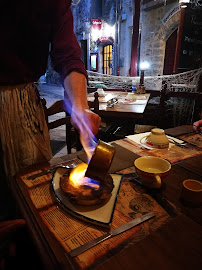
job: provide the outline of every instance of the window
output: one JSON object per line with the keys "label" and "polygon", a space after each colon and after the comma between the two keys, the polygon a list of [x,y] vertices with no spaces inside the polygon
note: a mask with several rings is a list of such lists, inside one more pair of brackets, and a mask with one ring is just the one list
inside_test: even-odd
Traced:
{"label": "window", "polygon": [[108,46],[104,46],[103,51],[103,73],[105,74],[112,75],[112,45],[106,45]]}
{"label": "window", "polygon": [[98,71],[98,54],[96,53],[91,53],[90,58],[90,63],[92,72],[93,71]]}

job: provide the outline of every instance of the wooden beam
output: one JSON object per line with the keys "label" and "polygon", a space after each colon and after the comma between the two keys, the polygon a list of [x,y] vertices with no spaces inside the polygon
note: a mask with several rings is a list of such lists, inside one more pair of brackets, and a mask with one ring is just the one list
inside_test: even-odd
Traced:
{"label": "wooden beam", "polygon": [[174,60],[173,73],[178,73],[179,60],[181,47],[181,43],[183,31],[184,22],[185,12],[185,8],[180,7],[180,14],[178,30],[177,35],[176,45],[175,56]]}
{"label": "wooden beam", "polygon": [[132,38],[131,55],[131,63],[130,72],[130,76],[137,76],[137,70],[138,52],[139,34],[139,27],[140,9],[140,0],[134,0],[134,5],[135,9],[133,19],[133,29]]}

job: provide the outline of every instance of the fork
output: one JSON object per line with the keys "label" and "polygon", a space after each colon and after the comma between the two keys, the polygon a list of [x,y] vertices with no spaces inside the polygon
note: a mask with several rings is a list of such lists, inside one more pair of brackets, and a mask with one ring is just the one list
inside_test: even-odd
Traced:
{"label": "fork", "polygon": [[[73,162],[70,161],[72,160],[62,162],[56,165],[51,166],[50,169],[51,171],[51,169],[55,169],[56,167],[61,166],[71,169],[75,167],[77,166],[75,165],[77,165],[82,161],[78,159]],[[63,165],[65,166],[62,165],[67,163],[71,163],[66,165]]]}
{"label": "fork", "polygon": [[[63,166],[61,165],[69,162],[67,161],[66,162],[62,162],[58,164],[54,165],[52,165],[49,169],[45,170],[44,170],[41,172],[28,176],[26,180],[33,180],[38,177],[45,175],[49,173],[53,173],[56,167],[61,166]],[[78,158],[77,160],[73,162],[68,165],[64,165],[63,167],[68,169],[72,169],[76,167],[76,164],[77,166],[80,162],[80,161]],[[70,163],[71,161],[71,160],[69,161]]]}

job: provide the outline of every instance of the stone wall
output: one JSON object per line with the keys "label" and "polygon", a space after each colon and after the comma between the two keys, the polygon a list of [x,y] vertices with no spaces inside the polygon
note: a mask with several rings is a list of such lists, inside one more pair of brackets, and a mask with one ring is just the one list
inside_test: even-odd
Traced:
{"label": "stone wall", "polygon": [[[179,4],[171,4],[166,6],[165,6],[149,11],[142,11],[141,14],[140,24],[141,30],[141,42],[140,57],[140,61],[147,61],[151,64],[149,69],[145,73],[146,76],[150,76],[163,75],[164,60],[165,54],[165,50],[166,42],[170,35],[178,28],[179,18]],[[173,16],[169,16],[170,13]],[[167,17],[164,15],[168,14]]]}
{"label": "stone wall", "polygon": [[[164,61],[166,41],[171,34],[177,29],[179,21],[179,15],[178,4],[177,2],[148,11],[141,11],[140,22],[141,37],[140,56],[140,61],[147,60],[151,64],[149,69],[145,72],[145,76],[154,76],[163,74]],[[116,2],[117,1],[105,0],[102,3],[102,14],[101,19],[109,25],[116,24],[118,31],[114,44],[114,49],[116,45],[116,54],[114,54],[114,59],[117,58],[116,60],[119,67],[119,76],[129,76],[130,65],[131,61],[131,47],[133,23],[134,5],[134,0],[121,0],[122,5],[116,7]],[[94,18],[96,2],[101,0],[81,0],[79,4],[75,6],[72,6],[72,10],[74,19],[74,30],[79,41],[83,40],[87,40],[88,48],[87,56],[88,56],[88,68],[90,71],[90,52],[94,52],[96,49],[91,40],[91,35],[92,19]],[[103,48],[103,44],[98,46],[99,60],[99,72],[102,72],[102,64],[103,60],[102,56]],[[49,74],[52,82],[52,76],[54,80],[58,81],[58,76],[51,71]],[[116,19],[116,8],[118,12],[118,16]],[[118,5],[120,0],[117,0]]]}

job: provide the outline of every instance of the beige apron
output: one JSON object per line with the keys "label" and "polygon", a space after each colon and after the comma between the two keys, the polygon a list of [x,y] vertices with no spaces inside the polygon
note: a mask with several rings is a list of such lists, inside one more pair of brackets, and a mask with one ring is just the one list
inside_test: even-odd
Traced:
{"label": "beige apron", "polygon": [[14,175],[21,169],[27,166],[40,162],[49,160],[52,158],[52,154],[50,144],[50,138],[49,133],[45,119],[42,104],[41,105],[39,94],[34,83],[12,86],[0,86],[0,135],[2,143],[4,166],[7,175]]}

